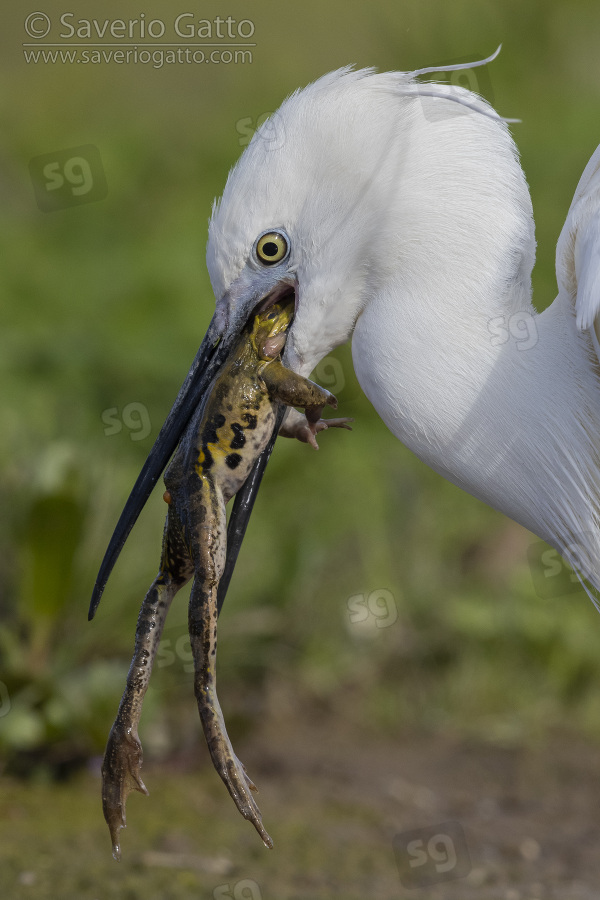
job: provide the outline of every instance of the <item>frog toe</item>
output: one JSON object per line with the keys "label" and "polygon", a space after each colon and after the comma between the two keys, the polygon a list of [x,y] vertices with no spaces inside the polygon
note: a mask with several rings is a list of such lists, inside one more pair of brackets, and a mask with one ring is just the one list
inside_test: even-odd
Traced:
{"label": "frog toe", "polygon": [[244,772],[247,784],[250,790],[254,792],[254,793],[258,793],[259,792],[257,787],[244,770]]}
{"label": "frog toe", "polygon": [[[243,798],[236,800],[236,804],[243,817],[252,823],[267,848],[272,849],[273,845],[273,841],[263,825],[261,812],[252,795],[244,791]],[[257,792],[257,788],[244,773],[245,780],[252,791]]]}
{"label": "frog toe", "polygon": [[247,785],[253,792],[258,793],[258,789],[248,774],[246,767],[235,755],[235,763],[242,771]]}
{"label": "frog toe", "polygon": [[272,849],[273,841],[264,827],[260,810],[251,792],[257,793],[258,789],[247,773],[245,766],[233,753],[225,765],[225,773],[220,773],[236,806],[243,817],[252,823],[267,848]]}
{"label": "frog toe", "polygon": [[104,816],[110,831],[114,858],[120,860],[121,852],[118,836],[120,829],[126,827],[126,806],[127,796],[134,789],[146,795],[149,793],[141,777],[140,768],[143,758],[141,743],[134,735],[112,730],[105,754],[102,770],[102,802]]}
{"label": "frog toe", "polygon": [[352,427],[347,423],[353,422],[354,418],[345,417],[343,418],[339,418],[321,419],[317,424],[317,431],[324,430],[330,428],[343,428],[351,431]]}

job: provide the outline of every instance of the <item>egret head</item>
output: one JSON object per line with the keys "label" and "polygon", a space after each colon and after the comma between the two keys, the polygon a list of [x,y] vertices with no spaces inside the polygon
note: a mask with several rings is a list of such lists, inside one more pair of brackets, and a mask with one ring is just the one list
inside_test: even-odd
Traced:
{"label": "egret head", "polygon": [[[214,207],[209,229],[207,264],[216,301],[216,321],[223,335],[240,329],[255,307],[294,293],[296,313],[286,348],[286,363],[305,376],[328,351],[349,339],[357,319],[368,300],[413,257],[416,244],[429,244],[438,224],[435,217],[443,216],[443,194],[456,171],[468,167],[482,146],[482,158],[488,150],[482,137],[491,130],[504,133],[504,141],[511,142],[505,128],[498,129],[499,116],[481,99],[463,89],[439,83],[419,84],[414,78],[431,70],[408,73],[376,73],[371,68],[354,71],[349,66],[328,74],[288,97],[270,119],[264,122],[229,175],[223,194]],[[473,183],[473,191],[494,191],[492,165],[489,185]],[[427,155],[415,148],[426,143]],[[465,209],[473,205],[466,196]]]}
{"label": "egret head", "polygon": [[258,305],[272,303],[284,296],[295,295],[296,315],[286,350],[286,362],[306,375],[331,348],[347,340],[374,281],[386,272],[386,233],[391,225],[385,210],[390,209],[389,192],[395,189],[401,155],[397,151],[402,132],[397,86],[409,78],[400,74],[375,75],[371,70],[352,71],[345,69],[330,74],[288,98],[271,118],[261,126],[229,176],[221,200],[214,205],[207,250],[207,264],[215,296],[217,320],[224,333],[241,325]]}

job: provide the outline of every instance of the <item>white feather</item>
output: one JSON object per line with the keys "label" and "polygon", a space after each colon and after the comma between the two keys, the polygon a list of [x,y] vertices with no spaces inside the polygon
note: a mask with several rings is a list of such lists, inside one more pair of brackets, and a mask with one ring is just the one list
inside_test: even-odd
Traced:
{"label": "white feather", "polygon": [[581,330],[591,330],[594,339],[600,305],[600,147],[598,147],[584,171],[579,183],[557,246],[557,279],[560,285],[571,297],[575,304],[577,327]]}
{"label": "white feather", "polygon": [[298,278],[298,306],[286,353],[287,363],[306,376],[331,349],[352,337],[353,360],[361,386],[393,433],[437,471],[546,539],[600,589],[600,387],[595,326],[598,322],[600,151],[596,151],[581,180],[557,249],[558,298],[539,316],[532,306],[530,277],[536,251],[530,194],[506,125],[485,101],[470,92],[440,84],[419,85],[414,78],[426,72],[381,74],[346,68],[327,75],[287,99],[272,119],[258,131],[229,177],[210,224],[207,262],[217,302],[235,307],[272,289],[272,284],[252,259],[253,242],[262,231],[283,227],[291,239],[291,253],[282,274]]}

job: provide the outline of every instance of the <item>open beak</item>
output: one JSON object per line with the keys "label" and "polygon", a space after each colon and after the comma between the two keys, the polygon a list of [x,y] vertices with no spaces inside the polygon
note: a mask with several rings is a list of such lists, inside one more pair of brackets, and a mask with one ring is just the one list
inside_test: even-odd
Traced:
{"label": "open beak", "polygon": [[[230,302],[219,304],[186,378],[135,483],[118,521],[105,554],[95,583],[88,614],[89,621],[93,618],[110,574],[130,532],[153,489],[170,459],[192,415],[202,401],[219,370],[228,357],[248,318],[248,314],[256,305],[256,296],[244,315],[230,316]],[[272,437],[268,445],[256,461],[249,477],[236,496],[228,527],[227,557],[225,570],[220,582],[218,596],[218,609],[221,609],[266,465],[270,456],[285,411],[282,407],[276,420]],[[281,298],[282,294],[294,291],[291,285],[283,285],[259,301],[262,308]]]}

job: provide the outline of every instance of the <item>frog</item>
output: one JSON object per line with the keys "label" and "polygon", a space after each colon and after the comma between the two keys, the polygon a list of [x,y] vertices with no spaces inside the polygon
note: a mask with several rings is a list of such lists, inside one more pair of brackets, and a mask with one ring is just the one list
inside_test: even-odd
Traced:
{"label": "frog", "polygon": [[[256,313],[249,321],[232,352],[217,375],[206,398],[194,414],[164,474],[166,513],[159,570],[142,603],[136,627],[134,652],[117,715],[109,735],[102,766],[102,806],[111,837],[114,859],[121,859],[119,832],[126,824],[126,801],[131,790],[149,794],[141,776],[143,753],[138,731],[142,706],[167,614],[175,594],[193,578],[188,613],[188,626],[194,665],[194,690],[203,731],[214,766],[243,817],[252,823],[267,848],[274,846],[253,795],[258,790],[233,750],[216,692],[217,594],[227,552],[226,505],[245,482],[255,461],[271,439],[280,403],[296,414],[287,426],[285,421],[279,433],[317,447],[315,435],[329,427],[351,429],[349,418],[321,419],[325,406],[337,408],[337,399],[329,391],[284,366],[281,357],[294,312],[293,302],[279,301]],[[295,407],[305,410],[302,418]]]}

